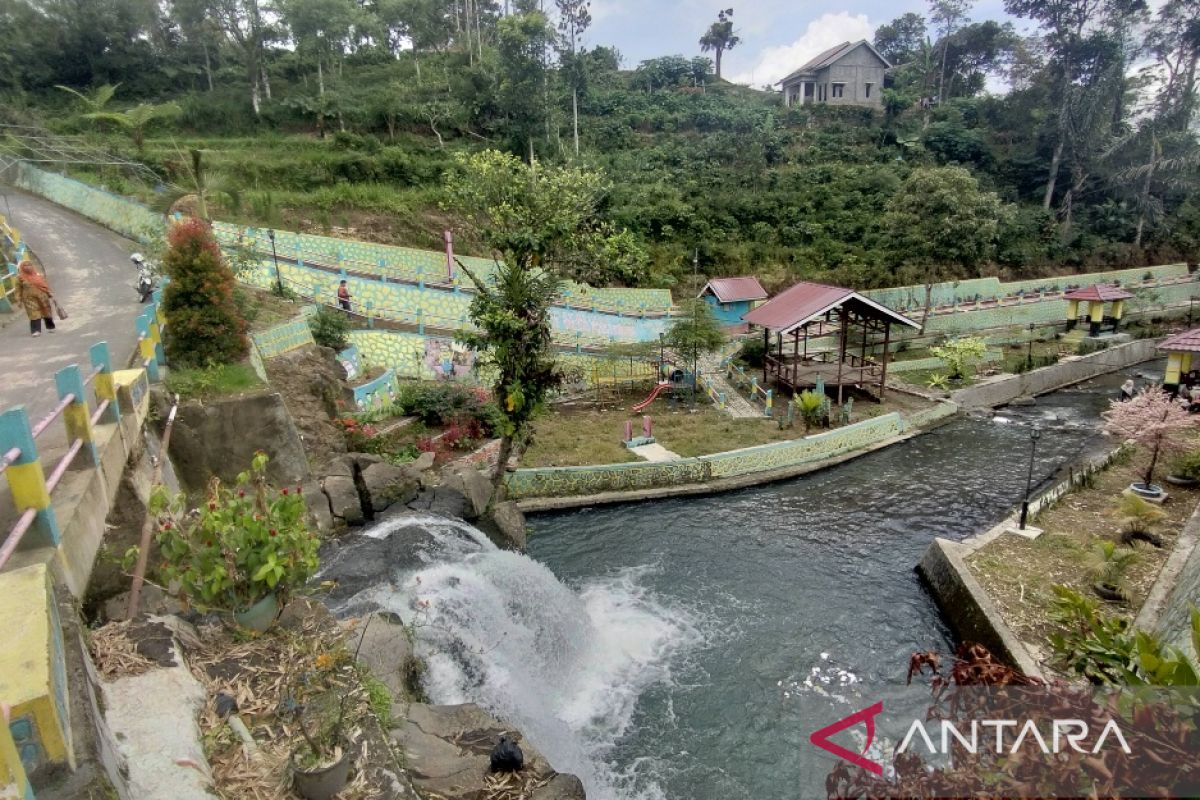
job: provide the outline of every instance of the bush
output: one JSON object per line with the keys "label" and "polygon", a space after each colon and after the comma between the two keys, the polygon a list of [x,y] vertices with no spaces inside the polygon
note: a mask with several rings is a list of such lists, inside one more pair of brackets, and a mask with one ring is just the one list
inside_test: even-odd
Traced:
{"label": "bush", "polygon": [[168,236],[169,248],[164,259],[164,267],[170,279],[164,291],[163,308],[167,318],[166,354],[173,367],[199,367],[237,362],[246,357],[248,350],[245,322],[239,312],[233,296],[235,281],[233,273],[223,256],[207,223],[190,217],[172,226]]}
{"label": "bush", "polygon": [[152,498],[150,510],[157,517],[159,529],[156,538],[162,560],[158,573],[165,584],[178,586],[181,594],[197,607],[239,610],[247,608],[272,593],[283,594],[302,585],[317,571],[319,538],[307,529],[305,502],[300,489],[270,489],[265,478],[266,455],[261,453],[253,459],[251,469],[238,475],[235,488],[224,488],[216,478],[210,483],[206,504],[188,513],[185,495],[170,497],[161,488]]}
{"label": "bush", "polygon": [[756,337],[744,341],[737,355],[737,359],[749,367],[756,368],[761,368],[765,362],[766,352],[766,346],[764,342],[761,338]]}
{"label": "bush", "polygon": [[339,351],[345,350],[349,345],[349,321],[346,315],[330,308],[321,307],[316,314],[309,318],[309,325],[314,341],[319,345]]}
{"label": "bush", "polygon": [[395,401],[405,414],[416,416],[427,426],[441,426],[456,421],[475,420],[480,423],[483,436],[494,430],[498,410],[488,401],[486,390],[451,382],[412,382],[402,384]]}
{"label": "bush", "polygon": [[1170,473],[1175,476],[1182,478],[1195,480],[1200,479],[1200,450],[1195,450],[1190,452],[1174,461],[1171,468]]}

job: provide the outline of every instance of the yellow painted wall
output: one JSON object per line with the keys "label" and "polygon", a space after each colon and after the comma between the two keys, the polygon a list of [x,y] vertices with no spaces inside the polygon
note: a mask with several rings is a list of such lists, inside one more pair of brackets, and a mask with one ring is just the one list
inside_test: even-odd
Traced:
{"label": "yellow painted wall", "polygon": [[[5,644],[0,650],[0,702],[10,707],[9,730],[25,772],[32,772],[46,764],[67,764],[74,768],[67,697],[65,656],[55,601],[46,564],[35,565],[0,573],[0,638]],[[20,768],[5,761],[0,767],[0,775]],[[4,748],[0,748],[0,759],[4,759]]]}

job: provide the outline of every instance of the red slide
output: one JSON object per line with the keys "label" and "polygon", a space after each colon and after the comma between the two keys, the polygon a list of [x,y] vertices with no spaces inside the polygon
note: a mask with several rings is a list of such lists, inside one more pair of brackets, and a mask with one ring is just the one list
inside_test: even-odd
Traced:
{"label": "red slide", "polygon": [[665,388],[669,386],[669,382],[664,381],[657,384],[647,398],[632,407],[632,411],[639,412],[643,410],[653,402]]}

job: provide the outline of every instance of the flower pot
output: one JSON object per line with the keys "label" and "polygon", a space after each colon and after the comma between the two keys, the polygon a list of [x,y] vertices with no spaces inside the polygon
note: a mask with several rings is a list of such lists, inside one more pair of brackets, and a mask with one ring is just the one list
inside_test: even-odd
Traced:
{"label": "flower pot", "polygon": [[1161,497],[1164,493],[1162,486],[1157,484],[1148,484],[1137,482],[1130,484],[1130,490],[1140,497],[1150,499],[1155,499]]}
{"label": "flower pot", "polygon": [[1128,601],[1126,595],[1113,585],[1101,582],[1093,583],[1093,591],[1100,597],[1106,601],[1116,603],[1123,603]]}
{"label": "flower pot", "polygon": [[349,749],[343,745],[341,757],[331,764],[313,769],[303,769],[297,765],[296,752],[292,754],[291,762],[293,777],[293,785],[297,793],[308,800],[328,800],[348,784],[351,761]]}
{"label": "flower pot", "polygon": [[235,612],[233,616],[236,623],[241,626],[260,633],[264,632],[270,629],[279,613],[278,597],[273,593],[263,598],[243,611]]}

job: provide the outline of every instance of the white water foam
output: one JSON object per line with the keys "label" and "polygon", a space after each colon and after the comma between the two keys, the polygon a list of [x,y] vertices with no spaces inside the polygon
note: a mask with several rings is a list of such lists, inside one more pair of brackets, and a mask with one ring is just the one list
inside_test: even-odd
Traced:
{"label": "white water foam", "polygon": [[651,567],[627,569],[606,578],[588,581],[577,593],[558,580],[545,566],[523,555],[496,548],[479,530],[458,521],[430,516],[383,524],[365,534],[379,539],[403,525],[421,525],[435,540],[423,557],[428,566],[398,577],[398,588],[382,586],[370,590],[370,599],[408,621],[416,620],[418,651],[429,665],[424,687],[433,702],[444,704],[475,702],[518,728],[557,769],[579,775],[591,799],[653,800],[664,796],[652,779],[635,765],[629,772],[617,773],[607,757],[633,724],[639,696],[650,686],[671,682],[670,662],[704,639],[691,613],[666,606],[644,586]]}

